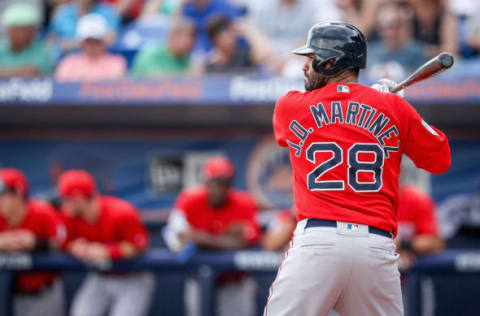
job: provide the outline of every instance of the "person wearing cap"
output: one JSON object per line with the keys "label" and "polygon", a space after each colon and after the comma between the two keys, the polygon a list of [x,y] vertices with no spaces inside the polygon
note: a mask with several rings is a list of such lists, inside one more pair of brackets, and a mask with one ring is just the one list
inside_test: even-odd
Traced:
{"label": "person wearing cap", "polygon": [[[256,216],[257,212],[257,205],[249,193],[231,188],[235,170],[232,162],[223,156],[215,156],[207,161],[204,168],[205,184],[199,187],[185,190],[181,192],[171,213],[164,233],[164,237],[168,247],[173,251],[180,252],[188,249],[187,245],[193,244],[202,249],[221,251],[243,249],[253,245],[259,241],[260,231]],[[256,311],[255,296],[255,283],[243,273],[225,273],[220,275],[217,281],[217,315],[231,315],[234,310],[236,315],[254,315]],[[185,298],[186,316],[199,315],[199,285],[197,279],[190,277],[187,281],[185,287]]]}
{"label": "person wearing cap", "polygon": [[414,263],[417,256],[433,254],[440,252],[444,249],[445,244],[440,235],[436,217],[436,208],[434,200],[427,192],[423,191],[420,187],[405,182],[400,184],[397,214],[398,226],[398,232],[396,240],[397,250],[400,256],[399,261],[399,266],[400,270],[408,270]]}
{"label": "person wearing cap", "polygon": [[[0,251],[9,253],[47,251],[56,249],[63,241],[65,234],[65,230],[54,210],[46,203],[29,198],[29,186],[25,175],[17,169],[8,168],[0,170]],[[63,315],[64,304],[63,287],[58,272],[27,272],[16,272],[15,279],[13,301],[13,314],[17,316],[35,316],[40,315],[59,316]]]}
{"label": "person wearing cap", "polygon": [[108,33],[105,40],[109,43],[113,43],[115,41],[116,35],[120,30],[121,24],[121,20],[115,9],[111,4],[98,0],[71,0],[58,8],[51,20],[49,28],[49,40],[52,42],[59,43],[63,52],[69,51],[78,47],[77,35],[78,23],[80,18],[90,13],[94,13],[100,15],[106,20],[108,27]]}
{"label": "person wearing cap", "polygon": [[[62,213],[67,232],[66,241],[63,245],[63,249],[81,261],[91,264],[104,264],[115,260],[132,258],[138,256],[147,249],[149,241],[148,234],[135,207],[126,201],[115,197],[101,195],[97,192],[95,181],[90,174],[82,170],[70,170],[65,172],[60,176],[57,187],[62,200]],[[139,316],[146,315],[149,311],[151,298],[154,290],[154,276],[148,272],[126,272],[122,273],[108,272],[89,272],[85,280],[75,295],[72,305],[70,315],[75,316],[87,316],[104,315],[108,309],[111,316]]]}
{"label": "person wearing cap", "polygon": [[56,81],[88,81],[111,80],[123,77],[126,71],[127,64],[123,56],[108,53],[108,44],[106,40],[109,31],[106,20],[99,14],[92,13],[81,17],[78,23],[77,33],[77,37],[81,44],[81,53],[70,55],[63,59],[60,63],[55,74]]}
{"label": "person wearing cap", "polygon": [[7,32],[6,41],[0,41],[0,78],[46,76],[52,74],[53,70],[53,62],[49,51],[45,45],[36,39],[37,33],[37,28],[40,22],[40,15],[36,7],[28,4],[20,4],[12,4],[2,13],[2,23]]}

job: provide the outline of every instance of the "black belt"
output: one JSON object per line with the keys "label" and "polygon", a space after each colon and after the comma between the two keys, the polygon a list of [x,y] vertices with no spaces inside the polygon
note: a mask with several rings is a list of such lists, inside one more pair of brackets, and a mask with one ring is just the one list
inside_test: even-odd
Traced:
{"label": "black belt", "polygon": [[[318,227],[337,227],[337,222],[332,220],[325,220],[309,218],[305,227],[305,228]],[[369,226],[369,233],[370,233],[382,236],[389,238],[393,238],[393,234],[390,232],[375,227]]]}

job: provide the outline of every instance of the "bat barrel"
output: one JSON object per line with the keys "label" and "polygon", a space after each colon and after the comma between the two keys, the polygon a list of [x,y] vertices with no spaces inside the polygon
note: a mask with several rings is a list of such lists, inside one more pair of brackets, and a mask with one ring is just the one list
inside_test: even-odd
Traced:
{"label": "bat barrel", "polygon": [[454,59],[452,55],[443,51],[442,53],[433,58],[419,68],[412,74],[406,79],[401,82],[394,87],[390,89],[390,92],[395,93],[416,82],[422,81],[439,73],[449,68],[453,65]]}
{"label": "bat barrel", "polygon": [[438,57],[440,61],[442,66],[447,69],[451,67],[453,65],[454,61],[454,59],[452,55],[448,53],[442,52]]}

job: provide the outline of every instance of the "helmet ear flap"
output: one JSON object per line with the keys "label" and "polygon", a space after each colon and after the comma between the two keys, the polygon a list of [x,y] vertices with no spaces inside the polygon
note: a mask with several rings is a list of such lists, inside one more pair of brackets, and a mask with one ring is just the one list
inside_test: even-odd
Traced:
{"label": "helmet ear flap", "polygon": [[322,73],[322,69],[321,65],[323,61],[319,56],[315,54],[312,63],[312,67],[316,73]]}
{"label": "helmet ear flap", "polygon": [[[312,62],[312,67],[314,70],[316,72],[323,75],[329,75],[329,71],[334,65],[336,61],[336,57],[332,57],[328,59],[322,59],[317,55],[315,53],[315,56]],[[332,62],[331,66],[328,69],[324,66],[330,61]]]}

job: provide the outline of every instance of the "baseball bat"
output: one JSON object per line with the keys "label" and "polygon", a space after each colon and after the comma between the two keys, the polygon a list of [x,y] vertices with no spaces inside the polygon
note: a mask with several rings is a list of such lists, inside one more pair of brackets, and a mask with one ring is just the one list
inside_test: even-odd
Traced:
{"label": "baseball bat", "polygon": [[390,92],[394,93],[399,91],[417,82],[419,82],[434,76],[449,68],[453,65],[454,59],[452,55],[445,52],[443,52],[438,55],[434,57],[421,66],[413,73],[407,78],[390,89]]}

